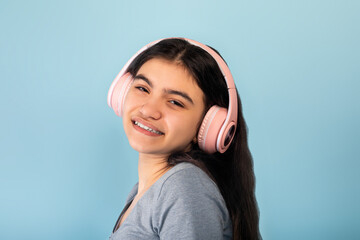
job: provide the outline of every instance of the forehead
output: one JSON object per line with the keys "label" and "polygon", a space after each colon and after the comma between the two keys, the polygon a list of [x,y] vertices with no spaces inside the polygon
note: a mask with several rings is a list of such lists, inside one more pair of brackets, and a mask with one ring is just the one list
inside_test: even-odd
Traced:
{"label": "forehead", "polygon": [[180,91],[184,91],[189,94],[201,97],[203,100],[203,92],[199,87],[195,79],[186,68],[182,64],[174,62],[159,58],[156,58],[149,60],[142,65],[136,75],[144,75],[152,83],[154,88],[163,88],[176,90]]}
{"label": "forehead", "polygon": [[168,78],[180,78],[186,81],[187,80],[191,80],[196,82],[195,80],[188,70],[181,62],[177,62],[171,61],[161,58],[154,58],[145,62],[139,69],[137,73],[138,74],[140,74],[144,72],[151,73],[151,74],[156,72],[156,75],[159,76],[167,75]]}

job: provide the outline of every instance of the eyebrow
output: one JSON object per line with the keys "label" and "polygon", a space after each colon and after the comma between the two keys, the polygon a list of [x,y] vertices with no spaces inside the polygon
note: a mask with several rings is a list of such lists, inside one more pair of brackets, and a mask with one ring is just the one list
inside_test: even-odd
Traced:
{"label": "eyebrow", "polygon": [[194,104],[193,100],[191,99],[189,95],[184,92],[179,91],[170,89],[165,89],[165,93],[169,94],[178,95],[182,97],[188,101],[192,104]]}
{"label": "eyebrow", "polygon": [[150,80],[143,75],[142,74],[138,74],[140,75],[136,75],[134,78],[134,82],[136,80],[142,80],[146,82],[150,87],[154,87],[153,86]]}
{"label": "eyebrow", "polygon": [[[180,96],[188,101],[192,104],[194,104],[194,103],[191,97],[186,93],[181,91],[170,89],[166,89],[163,91],[167,94],[177,95]],[[148,78],[141,74],[134,76],[134,81],[137,80],[142,80],[146,82],[150,87],[153,87],[153,85],[151,81]]]}

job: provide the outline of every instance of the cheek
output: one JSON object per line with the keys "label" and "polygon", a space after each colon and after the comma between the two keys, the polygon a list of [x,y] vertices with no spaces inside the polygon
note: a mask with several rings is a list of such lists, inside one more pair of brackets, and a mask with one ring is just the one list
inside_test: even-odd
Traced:
{"label": "cheek", "polygon": [[126,111],[127,112],[135,106],[139,104],[138,101],[139,103],[139,98],[136,98],[132,92],[130,90],[126,96],[125,95],[123,110],[124,108],[124,116]]}
{"label": "cheek", "polygon": [[123,107],[122,116],[123,126],[126,130],[126,126],[132,124],[131,121],[131,116],[134,112],[136,108],[136,103],[131,96],[126,96]]}
{"label": "cheek", "polygon": [[176,128],[177,132],[177,134],[186,135],[190,138],[193,138],[197,133],[199,128],[202,121],[202,115],[198,114],[194,114],[184,118],[178,117],[174,118],[171,124]]}

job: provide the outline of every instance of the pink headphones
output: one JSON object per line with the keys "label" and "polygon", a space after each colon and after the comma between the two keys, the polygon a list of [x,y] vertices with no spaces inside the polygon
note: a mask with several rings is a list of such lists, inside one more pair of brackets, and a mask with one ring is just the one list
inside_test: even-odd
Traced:
{"label": "pink headphones", "polygon": [[[220,107],[216,105],[212,106],[205,115],[200,127],[198,134],[198,142],[200,149],[208,153],[215,153],[216,151],[223,153],[228,149],[236,131],[238,108],[236,87],[231,73],[228,67],[222,58],[211,48],[203,44],[193,40],[187,39],[182,39],[191,44],[201,48],[210,54],[216,61],[225,79],[227,85],[229,96],[229,105],[228,109]],[[113,82],[110,87],[107,100],[110,107],[114,110],[117,115],[121,117],[124,103],[125,97],[131,85],[133,77],[130,73],[126,72],[128,67],[137,56],[147,49],[165,39],[160,39],[149,44],[140,49],[126,64],[122,69]]]}

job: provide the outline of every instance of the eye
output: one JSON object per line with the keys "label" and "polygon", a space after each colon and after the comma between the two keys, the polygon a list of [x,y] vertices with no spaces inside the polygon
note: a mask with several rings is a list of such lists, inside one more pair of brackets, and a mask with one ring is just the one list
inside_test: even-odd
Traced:
{"label": "eye", "polygon": [[174,100],[170,100],[169,102],[174,105],[179,107],[184,108],[184,106],[181,102]]}
{"label": "eye", "polygon": [[142,92],[144,92],[148,93],[149,91],[144,87],[140,86],[136,86],[135,88]]}

